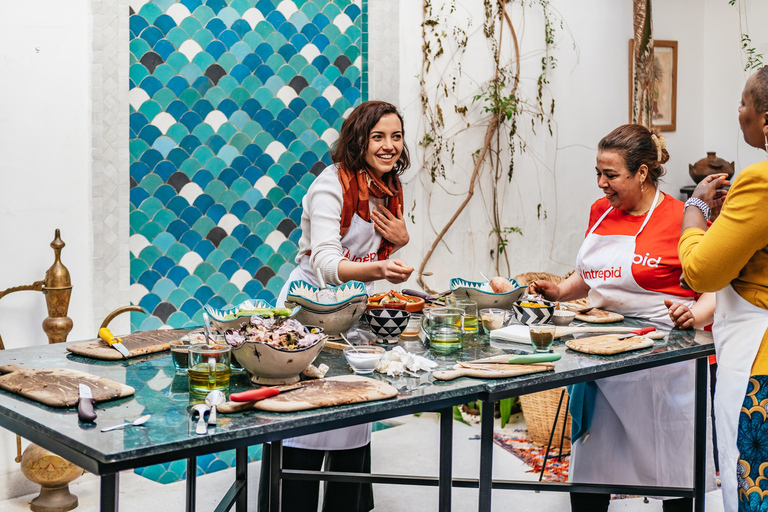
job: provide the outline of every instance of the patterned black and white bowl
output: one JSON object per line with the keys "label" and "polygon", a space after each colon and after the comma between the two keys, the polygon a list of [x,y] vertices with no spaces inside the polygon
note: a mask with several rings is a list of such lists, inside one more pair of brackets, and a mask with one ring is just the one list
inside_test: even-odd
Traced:
{"label": "patterned black and white bowl", "polygon": [[[520,323],[526,325],[539,325],[549,323],[554,313],[555,304],[545,300],[529,301],[517,301],[512,306],[512,312],[515,319]],[[538,304],[535,306],[530,304]]]}
{"label": "patterned black and white bowl", "polygon": [[367,311],[365,315],[369,323],[372,332],[379,337],[393,343],[397,341],[398,336],[403,332],[408,324],[410,313],[404,310],[384,308],[385,309],[375,309]]}

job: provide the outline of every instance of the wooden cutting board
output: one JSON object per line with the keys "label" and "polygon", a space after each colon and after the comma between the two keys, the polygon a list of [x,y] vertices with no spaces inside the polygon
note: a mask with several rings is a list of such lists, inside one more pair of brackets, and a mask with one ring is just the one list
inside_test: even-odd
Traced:
{"label": "wooden cutting board", "polygon": [[[171,341],[180,339],[184,335],[189,334],[190,330],[180,329],[162,329],[153,331],[139,332],[122,336],[123,343],[130,353],[129,358],[169,350]],[[68,351],[79,356],[102,360],[124,360],[123,355],[99,339],[65,346]]]}
{"label": "wooden cutting board", "polygon": [[33,369],[23,368],[13,365],[0,366],[0,388],[10,392],[52,407],[67,407],[74,406],[79,399],[78,384],[83,383],[88,385],[91,389],[94,399],[98,402],[134,395],[134,388],[105,378],[92,375],[78,370],[59,368],[41,368]]}
{"label": "wooden cutting board", "polygon": [[[432,372],[433,377],[438,380],[452,380],[459,377],[469,377],[489,379],[496,378],[508,378],[554,370],[554,363],[537,363],[528,365],[495,363],[489,361],[485,363],[478,362],[459,364],[455,365],[453,370],[440,370]],[[505,356],[508,360],[510,356]]]}
{"label": "wooden cutting board", "polygon": [[574,319],[590,323],[610,323],[624,321],[624,316],[620,314],[594,308],[585,313],[581,313],[576,315]]}
{"label": "wooden cutting board", "polygon": [[566,346],[576,351],[589,354],[606,355],[611,355],[650,347],[654,344],[653,340],[645,336],[637,336],[619,341],[619,335],[603,335],[599,336],[569,340],[565,342]]}
{"label": "wooden cutting board", "polygon": [[398,393],[397,389],[382,381],[356,375],[347,375],[322,379],[305,381],[303,387],[274,396],[270,398],[254,402],[227,402],[217,407],[217,411],[226,414],[253,409],[274,412],[293,412],[349,404],[381,400],[395,397]]}

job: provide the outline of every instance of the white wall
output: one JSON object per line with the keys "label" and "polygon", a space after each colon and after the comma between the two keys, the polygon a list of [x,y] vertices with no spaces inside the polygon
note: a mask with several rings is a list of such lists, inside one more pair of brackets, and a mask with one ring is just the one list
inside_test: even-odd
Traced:
{"label": "white wall", "polygon": [[[0,62],[3,78],[0,90],[0,259],[0,290],[41,280],[53,261],[53,252],[49,245],[59,227],[65,242],[62,259],[70,271],[74,285],[69,315],[75,322],[69,339],[92,337],[92,303],[90,299],[92,265],[90,203],[90,85],[91,35],[89,1],[30,0],[23,2],[4,3],[0,17]],[[40,323],[47,315],[43,294],[36,292],[17,292],[0,300],[0,331],[7,349],[48,344]],[[6,431],[0,433],[0,500],[33,491],[13,460],[16,454],[15,437]]]}
{"label": "white wall", "polygon": [[[588,219],[589,205],[602,195],[593,180],[597,141],[616,127],[628,121],[628,42],[632,35],[632,6],[630,0],[619,2],[558,0],[551,2],[567,24],[566,31],[557,27],[557,68],[551,73],[549,90],[556,101],[554,138],[540,128],[538,137],[528,138],[533,150],[519,159],[512,183],[505,186],[502,225],[521,227],[524,236],[511,235],[511,275],[532,270],[562,273],[573,268]],[[739,132],[736,109],[747,74],[742,69],[737,8],[718,0],[680,0],[654,3],[654,38],[678,41],[677,131],[664,133],[671,156],[661,189],[680,199],[680,187],[693,184],[687,168],[710,151],[735,162],[737,170],[765,157],[759,152],[746,147]],[[415,165],[405,176],[407,207],[417,202],[411,242],[399,255],[417,269],[430,245],[464,196],[472,166],[469,154],[482,146],[482,129],[474,128],[458,139],[456,165],[448,170],[448,177],[435,187],[418,170],[422,153],[415,143],[421,112],[417,74],[421,74],[421,2],[400,1],[400,106],[404,112]],[[482,179],[480,189],[426,266],[435,275],[425,279],[434,289],[445,290],[451,277],[480,278],[480,272],[495,274],[489,251],[495,243],[489,238],[488,195],[490,180]],[[527,9],[524,21],[518,11],[512,13],[525,58],[524,76],[536,78],[541,49],[541,15],[534,9]],[[465,75],[481,82],[488,80],[490,67],[482,34],[475,35],[463,63]],[[751,36],[759,51],[768,56],[768,45],[757,20],[766,20],[768,6],[760,2],[747,2],[747,12],[753,28]],[[453,17],[471,17],[476,30],[481,23],[481,7],[472,2],[461,2]],[[536,217],[539,203],[546,212],[546,220]],[[476,107],[470,121],[477,122],[483,117]],[[531,80],[523,86],[533,95]],[[407,284],[416,288],[415,277]]]}

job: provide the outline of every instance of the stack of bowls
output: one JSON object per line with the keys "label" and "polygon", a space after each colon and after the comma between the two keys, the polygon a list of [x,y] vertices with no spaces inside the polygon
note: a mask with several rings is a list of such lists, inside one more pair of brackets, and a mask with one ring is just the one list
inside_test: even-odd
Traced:
{"label": "stack of bowls", "polygon": [[509,291],[501,293],[496,293],[492,290],[488,281],[480,282],[469,281],[459,278],[450,279],[450,288],[457,299],[470,299],[477,302],[478,309],[491,308],[510,309],[514,302],[520,298],[527,288],[522,286],[513,279],[508,278],[509,282],[513,285],[513,289]]}
{"label": "stack of bowls", "polygon": [[327,335],[334,335],[348,331],[366,311],[368,298],[364,283],[357,281],[350,281],[337,287],[330,285],[326,288],[335,293],[335,300],[331,302],[322,302],[318,300],[319,288],[305,281],[299,280],[291,283],[286,300],[286,307],[301,306],[301,310],[297,313],[295,318],[305,325],[313,325],[322,327]]}

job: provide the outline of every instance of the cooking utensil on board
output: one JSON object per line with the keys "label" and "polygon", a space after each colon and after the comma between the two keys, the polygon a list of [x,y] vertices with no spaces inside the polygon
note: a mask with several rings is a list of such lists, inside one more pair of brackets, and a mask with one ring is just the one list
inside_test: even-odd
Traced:
{"label": "cooking utensil on board", "polygon": [[99,329],[98,335],[105,343],[119,352],[126,358],[130,357],[130,353],[127,349],[123,344],[122,339],[114,336],[108,328],[104,327]]}
{"label": "cooking utensil on board", "polygon": [[198,435],[205,435],[207,432],[207,428],[205,418],[205,414],[210,408],[205,404],[198,404],[193,407],[193,411],[198,414],[198,420],[196,425],[195,432]]}
{"label": "cooking utensil on board", "polygon": [[78,417],[82,422],[89,423],[94,422],[97,416],[94,410],[94,405],[95,401],[90,387],[85,384],[81,383],[78,385],[79,391],[79,396],[77,408],[78,413]]}
{"label": "cooking utensil on board", "polygon": [[146,414],[138,417],[131,422],[127,422],[109,427],[101,429],[101,432],[106,432],[114,430],[121,429],[132,426],[141,426],[149,420],[151,416],[150,414]]}
{"label": "cooking utensil on board", "polygon": [[618,336],[617,340],[623,340],[631,338],[635,336],[641,336],[656,331],[655,327],[648,327],[639,329],[632,331],[628,334]]}
{"label": "cooking utensil on board", "polygon": [[255,389],[232,394],[230,396],[230,400],[236,402],[250,402],[260,400],[274,396],[284,392],[290,391],[304,387],[304,384],[296,384],[291,386],[277,387],[263,387]]}
{"label": "cooking utensil on board", "polygon": [[537,354],[528,354],[515,356],[511,357],[508,361],[509,364],[526,364],[548,362],[553,362],[561,359],[561,354],[557,353],[541,353]]}
{"label": "cooking utensil on board", "polygon": [[210,406],[210,411],[208,419],[208,425],[216,426],[217,421],[217,414],[216,407],[222,403],[226,402],[226,397],[222,391],[218,390],[213,390],[206,396],[205,401],[206,405]]}
{"label": "cooking utensil on board", "polygon": [[[579,326],[557,327],[555,333],[555,339],[574,334],[587,333],[631,333],[641,328],[635,327],[609,326],[599,326],[590,325],[586,326]],[[523,343],[531,343],[529,327],[524,325],[511,325],[490,332],[490,337],[493,339]],[[655,331],[647,334],[648,338],[655,339],[663,338],[666,335],[660,331]]]}

